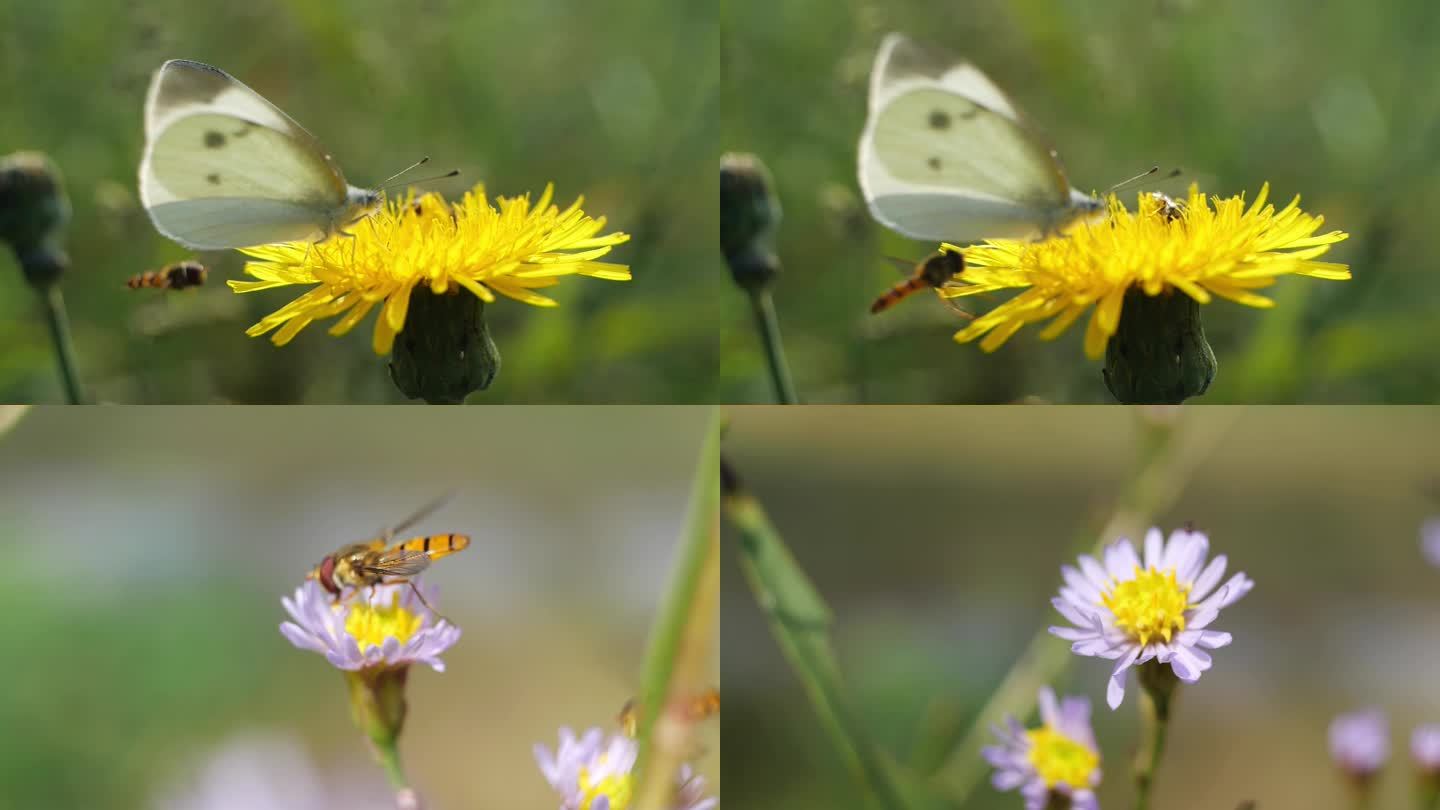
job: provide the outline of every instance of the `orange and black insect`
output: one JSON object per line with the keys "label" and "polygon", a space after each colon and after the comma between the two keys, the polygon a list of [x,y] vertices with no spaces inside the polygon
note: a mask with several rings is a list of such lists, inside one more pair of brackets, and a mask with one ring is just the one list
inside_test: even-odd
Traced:
{"label": "orange and black insect", "polygon": [[[928,288],[939,290],[946,287],[963,286],[959,279],[965,268],[963,256],[960,252],[945,251],[933,253],[916,264],[892,257],[886,257],[899,269],[909,275],[906,279],[896,284],[876,299],[870,307],[870,312],[874,314],[887,310],[918,291]],[[956,313],[968,319],[975,317],[950,299],[940,296],[941,300]]]}
{"label": "orange and black insect", "polygon": [[393,536],[431,513],[447,499],[442,498],[426,506],[396,526],[382,532],[380,537],[365,542],[350,544],[323,558],[306,578],[315,580],[338,601],[346,587],[357,589],[384,584],[408,584],[426,607],[430,607],[411,579],[428,568],[431,562],[466,549],[470,543],[470,536],[459,534],[441,534],[415,537],[392,545]]}
{"label": "orange and black insect", "polygon": [[166,266],[158,270],[144,272],[130,277],[125,283],[130,289],[149,288],[176,290],[202,286],[206,280],[208,270],[201,264],[194,261],[181,261]]}
{"label": "orange and black insect", "polygon": [[[681,699],[675,703],[679,711],[683,712],[687,720],[692,723],[697,723],[718,713],[720,709],[720,694],[718,689],[710,688],[695,696]],[[626,736],[633,738],[638,734],[639,713],[636,699],[631,699],[624,704],[616,720]]]}

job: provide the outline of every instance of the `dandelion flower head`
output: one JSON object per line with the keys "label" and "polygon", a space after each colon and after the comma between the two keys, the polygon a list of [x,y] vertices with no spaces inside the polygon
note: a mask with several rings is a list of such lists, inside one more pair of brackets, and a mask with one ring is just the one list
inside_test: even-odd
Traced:
{"label": "dandelion flower head", "polygon": [[253,337],[275,331],[271,342],[283,346],[313,321],[340,317],[329,331],[333,336],[348,333],[378,305],[381,309],[374,328],[373,347],[377,355],[390,353],[396,334],[403,330],[412,291],[423,284],[434,293],[472,294],[488,304],[496,300],[496,293],[538,307],[553,307],[557,302],[535,291],[557,285],[563,276],[580,275],[615,281],[630,280],[628,266],[596,261],[630,237],[620,232],[601,234],[607,220],[584,214],[581,197],[563,211],[552,204],[553,186],[548,186],[533,206],[529,197],[499,198],[493,206],[479,184],[452,207],[436,194],[392,200],[374,215],[360,221],[347,233],[317,244],[298,242],[247,248],[241,251],[254,258],[243,271],[256,280],[227,282],[237,294],[295,285],[309,285],[309,290],[246,331]]}
{"label": "dandelion flower head", "polygon": [[1348,266],[1315,260],[1349,235],[1337,230],[1315,236],[1324,219],[1301,211],[1298,196],[1279,213],[1267,203],[1269,188],[1266,183],[1248,209],[1242,197],[1207,197],[1192,185],[1185,203],[1174,210],[1154,194],[1140,194],[1136,212],[1129,212],[1114,194],[1108,197],[1108,218],[1082,221],[1064,233],[1038,242],[992,240],[962,249],[945,243],[941,250],[964,253],[966,269],[961,277],[968,285],[944,288],[942,295],[950,298],[1004,290],[1020,290],[1017,295],[977,318],[954,336],[959,343],[980,339],[981,349],[994,352],[1025,325],[1049,320],[1040,337],[1053,340],[1093,307],[1085,338],[1085,351],[1091,359],[1102,356],[1108,339],[1118,331],[1125,293],[1133,288],[1153,297],[1176,290],[1204,305],[1217,296],[1256,308],[1272,308],[1274,301],[1254,292],[1271,285],[1283,274],[1334,280],[1350,279]]}

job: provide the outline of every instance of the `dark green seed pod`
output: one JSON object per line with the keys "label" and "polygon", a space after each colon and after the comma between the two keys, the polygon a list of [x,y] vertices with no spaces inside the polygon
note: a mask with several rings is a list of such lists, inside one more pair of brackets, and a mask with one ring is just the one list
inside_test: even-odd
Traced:
{"label": "dark green seed pod", "polygon": [[61,230],[69,221],[71,210],[59,171],[44,154],[36,152],[19,152],[0,158],[0,240],[10,245],[20,264],[28,283],[37,287],[47,287],[56,283],[69,263],[60,245]]}
{"label": "dark green seed pod", "polygon": [[779,273],[780,263],[773,249],[774,236],[782,215],[779,201],[773,191],[773,183],[769,171],[756,156],[746,153],[727,153],[721,159],[720,196],[720,224],[722,252],[738,285],[747,290],[767,288]]}
{"label": "dark green seed pod", "polygon": [[1167,290],[1156,296],[1149,296],[1136,287],[1126,291],[1117,331],[1107,342],[1104,381],[1111,392],[1121,404],[1178,404],[1205,393],[1217,372],[1217,361],[1204,333],[1198,302],[1182,292]]}
{"label": "dark green seed pod", "polygon": [[461,404],[471,392],[487,389],[500,369],[501,355],[489,333],[484,317],[484,302],[465,290],[453,290],[438,295],[422,284],[412,291],[404,329],[396,337],[389,367],[392,379],[399,390],[411,399],[422,399],[431,404]]}

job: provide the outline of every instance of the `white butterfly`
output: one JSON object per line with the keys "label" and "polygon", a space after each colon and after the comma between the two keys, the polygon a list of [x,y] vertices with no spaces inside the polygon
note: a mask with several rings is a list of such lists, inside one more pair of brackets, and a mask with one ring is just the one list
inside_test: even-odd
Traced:
{"label": "white butterfly", "polygon": [[172,59],[161,66],[151,82],[145,105],[146,146],[140,166],[140,198],[159,232],[192,250],[223,249],[295,241],[320,241],[371,214],[382,204],[382,192],[349,186],[337,164],[311,134],[267,100],[220,69],[194,61]]}
{"label": "white butterfly", "polygon": [[929,241],[972,242],[987,238],[1024,238],[1053,233],[1075,219],[1101,211],[1105,203],[1070,186],[1054,151],[1029,129],[1010,99],[975,67],[966,63],[935,69],[921,49],[903,35],[892,33],[884,38],[871,71],[867,121],[858,148],[859,183],[874,219],[904,235]]}

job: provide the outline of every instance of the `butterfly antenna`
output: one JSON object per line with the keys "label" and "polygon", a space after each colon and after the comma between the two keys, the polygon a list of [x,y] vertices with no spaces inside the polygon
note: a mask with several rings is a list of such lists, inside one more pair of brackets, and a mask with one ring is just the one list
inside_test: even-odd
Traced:
{"label": "butterfly antenna", "polygon": [[429,157],[425,157],[398,173],[385,180],[378,188],[381,190],[406,183],[417,184],[458,176],[461,170],[456,169],[444,174],[409,181],[391,182],[429,161]]}
{"label": "butterfly antenna", "polygon": [[425,156],[409,166],[394,174],[382,181],[379,187],[383,188],[399,177],[425,164],[430,160],[429,156]]}
{"label": "butterfly antenna", "polygon": [[1159,172],[1159,166],[1154,166],[1149,169],[1135,176],[1120,182],[1110,187],[1107,192],[1114,192]]}

